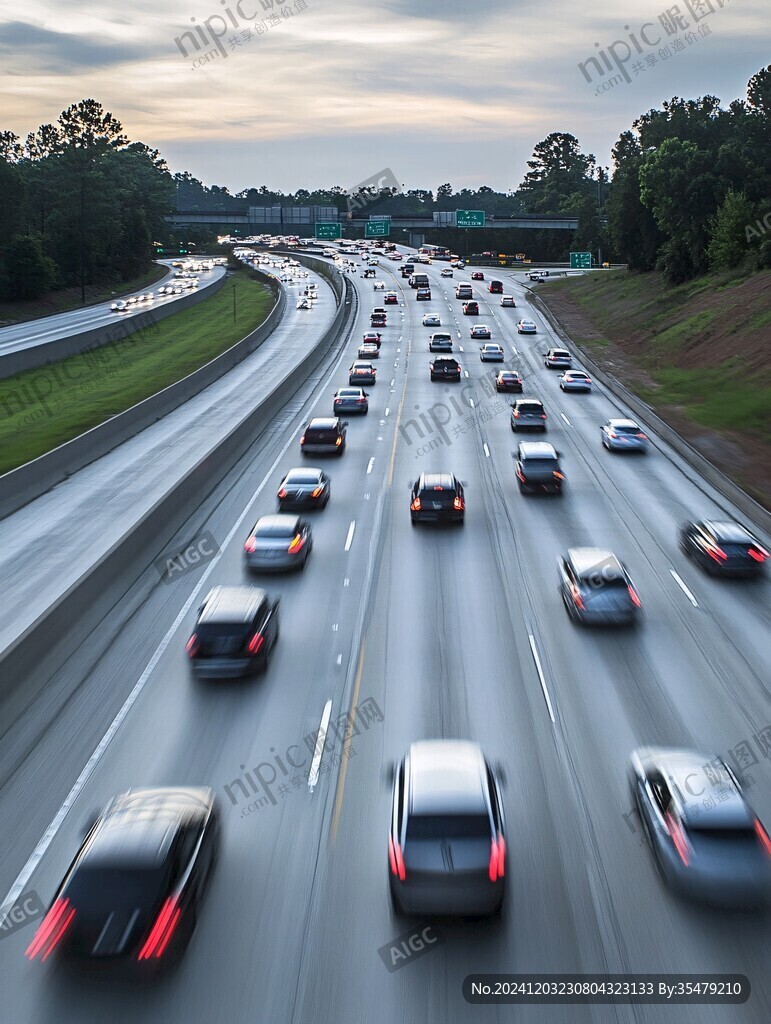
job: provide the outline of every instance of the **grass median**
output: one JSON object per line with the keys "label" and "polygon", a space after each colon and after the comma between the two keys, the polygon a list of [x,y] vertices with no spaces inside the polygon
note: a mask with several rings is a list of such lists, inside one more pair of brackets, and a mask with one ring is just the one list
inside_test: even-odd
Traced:
{"label": "grass median", "polygon": [[190,374],[235,344],[262,323],[274,304],[269,288],[241,272],[228,280],[216,295],[130,335],[84,353],[0,381],[0,474],[5,473],[51,450],[94,427]]}

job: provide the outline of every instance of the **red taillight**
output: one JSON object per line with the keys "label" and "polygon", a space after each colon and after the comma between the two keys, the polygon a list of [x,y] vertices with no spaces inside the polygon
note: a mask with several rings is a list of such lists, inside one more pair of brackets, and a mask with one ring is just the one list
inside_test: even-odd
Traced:
{"label": "red taillight", "polygon": [[727,556],[723,550],[716,545],[710,544],[706,544],[705,549],[707,553],[713,560],[717,561],[726,560]]}
{"label": "red taillight", "polygon": [[574,602],[577,607],[581,609],[585,609],[585,606],[579,590],[576,585],[571,585],[571,595]]}
{"label": "red taillight", "polygon": [[553,470],[553,477],[556,479],[560,480],[564,480],[565,479],[564,475],[560,472],[555,470],[554,472]]}
{"label": "red taillight", "polygon": [[679,855],[684,865],[688,866],[690,862],[690,847],[683,829],[681,825],[668,813],[665,819],[668,832]]}
{"label": "red taillight", "polygon": [[300,439],[300,443],[301,445],[305,443],[305,435],[303,434]]}
{"label": "red taillight", "polygon": [[516,410],[514,410],[512,414],[512,417],[515,418],[519,418],[520,416],[520,412]]}
{"label": "red taillight", "polygon": [[286,497],[287,493],[286,489],[282,487],[279,491],[278,494],[278,498],[282,499]]}
{"label": "red taillight", "polygon": [[200,645],[196,634],[194,632],[188,640],[185,648],[190,658],[195,657],[199,651]]}
{"label": "red taillight", "polygon": [[367,401],[366,398],[360,398],[356,400],[357,402],[357,404],[363,404]]}
{"label": "red taillight", "polygon": [[406,871],[403,859],[401,848],[398,843],[394,843],[393,838],[389,836],[389,863],[392,874],[397,875],[402,882],[406,877]]}
{"label": "red taillight", "polygon": [[629,584],[628,589],[629,595],[633,603],[637,608],[641,607],[641,602],[634,588]]}
{"label": "red taillight", "polygon": [[311,498],[316,498],[320,496],[323,490],[323,487],[319,486],[314,489],[311,494]]}
{"label": "red taillight", "polygon": [[339,447],[342,443],[342,437],[338,436],[335,441],[335,445]]}
{"label": "red taillight", "polygon": [[618,434],[612,431],[608,431],[608,436],[615,439],[618,437]]}
{"label": "red taillight", "polygon": [[453,502],[453,506],[455,510],[463,510],[465,506],[463,500],[460,496],[456,496]]}
{"label": "red taillight", "polygon": [[256,539],[251,535],[246,541],[244,545],[244,549],[248,552],[254,552],[257,546]]}
{"label": "red taillight", "polygon": [[421,511],[421,501],[419,497],[415,497],[412,501],[410,507],[412,511]]}
{"label": "red taillight", "polygon": [[304,546],[305,542],[305,538],[299,534],[296,534],[292,540],[288,548],[288,553],[295,553],[300,550]]}
{"label": "red taillight", "polygon": [[541,414],[541,418],[544,419],[548,418],[546,417],[548,416],[544,413],[545,414]]}
{"label": "red taillight", "polygon": [[771,840],[768,834],[759,819],[756,818],[754,822],[754,828],[763,849],[767,856],[771,857]]}
{"label": "red taillight", "polygon": [[755,546],[751,546],[748,550],[749,556],[759,563],[763,563],[769,556],[765,550]]}
{"label": "red taillight", "polygon": [[637,433],[635,436],[640,439],[647,440],[647,436],[643,433]]}
{"label": "red taillight", "polygon": [[260,633],[255,633],[250,640],[248,644],[248,652],[251,654],[257,654],[260,650],[264,643],[264,636]]}
{"label": "red taillight", "polygon": [[41,954],[41,960],[45,961],[62,938],[75,916],[75,908],[70,906],[69,900],[65,898],[58,898],[54,902],[42,921],[32,941],[25,952],[25,956],[31,960]]}
{"label": "red taillight", "polygon": [[505,854],[506,850],[504,837],[500,836],[492,839],[488,874],[491,882],[495,882],[500,878],[504,878],[505,866]]}
{"label": "red taillight", "polygon": [[146,960],[152,957],[159,958],[167,947],[181,915],[181,911],[177,904],[176,898],[170,897],[165,902],[151,930],[145,943],[138,954],[138,960]]}

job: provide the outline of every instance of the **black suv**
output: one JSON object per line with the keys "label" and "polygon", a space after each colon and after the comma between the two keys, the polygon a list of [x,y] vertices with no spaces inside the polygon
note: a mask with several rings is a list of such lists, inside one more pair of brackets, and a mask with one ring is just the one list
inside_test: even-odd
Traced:
{"label": "black suv", "polygon": [[523,399],[515,402],[511,405],[512,410],[510,422],[512,431],[523,429],[539,430],[545,432],[547,428],[546,422],[547,416],[543,405],[539,400],[531,399]]}
{"label": "black suv", "polygon": [[307,424],[300,441],[302,454],[333,454],[342,455],[346,445],[346,430],[348,423],[336,417],[331,418],[314,418]]}
{"label": "black suv", "polygon": [[561,493],[564,480],[559,461],[560,453],[555,450],[552,445],[544,442],[521,442],[518,446],[516,466],[516,474],[521,492],[542,492],[556,494]]}
{"label": "black suv", "polygon": [[193,633],[187,643],[186,648],[194,674],[201,677],[235,677],[263,671],[267,668],[268,660],[279,634],[278,612],[279,598],[271,600],[266,592],[259,587],[243,586],[218,586],[211,590],[200,607]]}
{"label": "black suv", "polygon": [[430,381],[440,380],[455,381],[460,381],[461,377],[461,366],[454,357],[441,357],[439,356],[429,363],[430,369]]}
{"label": "black suv", "polygon": [[422,473],[416,482],[411,487],[411,501],[410,505],[411,521],[414,526],[419,522],[449,522],[464,523],[465,499],[463,484],[452,474],[442,473]]}
{"label": "black suv", "polygon": [[699,521],[685,524],[680,530],[680,546],[684,553],[694,560],[708,573],[718,576],[754,576],[763,573],[765,562],[770,556],[751,533],[738,523],[730,521]]}

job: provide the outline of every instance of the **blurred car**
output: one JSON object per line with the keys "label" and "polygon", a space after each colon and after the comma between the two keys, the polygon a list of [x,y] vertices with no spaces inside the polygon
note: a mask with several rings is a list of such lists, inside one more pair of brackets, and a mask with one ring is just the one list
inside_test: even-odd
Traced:
{"label": "blurred car", "polygon": [[383,327],[387,326],[387,317],[386,313],[372,313],[370,316],[370,325],[373,327]]}
{"label": "blurred car", "polygon": [[430,301],[432,296],[430,288],[421,287],[416,290],[416,301]]}
{"label": "blurred car", "polygon": [[568,370],[560,378],[560,389],[564,391],[592,391],[592,381],[586,372],[579,370]]}
{"label": "blurred car", "polygon": [[300,439],[301,452],[305,455],[314,454],[332,454],[341,455],[345,452],[347,422],[341,420],[337,417],[315,417],[310,420],[306,426]]}
{"label": "blurred car", "polygon": [[128,312],[130,308],[126,301],[122,300],[119,300],[111,304],[111,311],[117,313],[121,313]]}
{"label": "blurred car", "polygon": [[494,343],[489,343],[480,347],[480,361],[504,361],[505,356],[504,351],[501,345]]}
{"label": "blurred car", "polygon": [[396,913],[439,915],[466,915],[495,914],[501,909],[505,892],[506,843],[503,810],[495,774],[476,743],[448,739],[414,742],[395,770],[388,849],[390,892]]}
{"label": "blurred car", "polygon": [[460,381],[461,377],[461,366],[454,357],[437,356],[434,360],[430,362],[430,381],[443,380],[455,380]]}
{"label": "blurred car", "polygon": [[463,523],[465,511],[465,497],[463,485],[453,474],[443,473],[422,473],[412,486],[410,506],[411,521],[414,526],[420,522],[446,522]]}
{"label": "blurred car", "polygon": [[472,286],[468,283],[457,283],[455,290],[455,295],[457,299],[464,300],[471,299],[473,296],[473,291]]}
{"label": "blurred car", "polygon": [[349,369],[349,385],[360,385],[367,384],[374,385],[376,382],[376,370],[371,362],[358,360],[353,363]]}
{"label": "blurred car", "polygon": [[452,334],[446,332],[440,333],[436,332],[431,334],[429,340],[429,351],[434,352],[451,352],[453,348]]}
{"label": "blurred car", "polygon": [[565,478],[559,462],[560,453],[555,450],[552,445],[545,442],[519,442],[516,459],[516,473],[520,493],[540,493],[561,494]]}
{"label": "blurred car", "polygon": [[524,318],[517,322],[516,326],[519,334],[532,334],[537,332],[536,324],[531,319]]}
{"label": "blurred car", "polygon": [[737,522],[708,520],[688,522],[681,528],[679,541],[682,551],[710,574],[718,576],[757,576],[763,572],[769,553],[747,529]]}
{"label": "blurred car", "polygon": [[602,548],[570,548],[566,555],[557,559],[560,593],[567,612],[572,619],[583,624],[630,624],[635,621],[641,607],[640,599],[627,570],[612,552]]}
{"label": "blurred car", "polygon": [[310,527],[306,521],[293,513],[261,516],[254,526],[244,545],[245,561],[248,569],[264,571],[280,571],[304,568],[312,546],[312,536]]}
{"label": "blurred car", "polygon": [[422,326],[441,326],[441,320],[438,314],[430,313],[424,315],[422,319]]}
{"label": "blurred car", "polygon": [[470,335],[472,339],[489,339],[491,336],[491,332],[489,326],[485,324],[474,324],[470,330]]}
{"label": "blurred car", "polygon": [[471,280],[475,280],[479,281],[484,280],[484,273],[481,271],[475,271],[471,273]]}
{"label": "blurred car", "polygon": [[544,366],[549,369],[571,369],[573,365],[572,360],[572,356],[568,350],[559,348],[550,348],[546,353],[544,357]]}
{"label": "blurred car", "polygon": [[373,290],[385,290],[385,282],[376,279],[373,283]]}
{"label": "blurred car", "polygon": [[360,359],[368,360],[380,357],[379,345],[372,343],[364,343],[358,349],[357,354]]}
{"label": "blurred car", "polygon": [[462,308],[463,315],[468,316],[479,316],[479,306],[477,300],[472,300],[463,303]]}
{"label": "blurred car", "polygon": [[511,423],[512,432],[522,429],[535,429],[545,432],[547,428],[547,415],[541,401],[534,399],[521,399],[512,404]]}
{"label": "blurred car", "polygon": [[725,761],[711,753],[675,748],[645,747],[632,752],[630,783],[646,836],[664,880],[682,894],[714,904],[744,906],[767,905],[771,891],[771,841],[764,826],[745,798],[740,783]]}
{"label": "blurred car", "polygon": [[131,959],[148,967],[164,965],[180,956],[195,927],[196,916],[207,889],[219,848],[219,815],[213,791],[206,787],[135,788],[113,798],[90,826],[26,952],[27,959],[40,961],[67,956],[104,962]]}
{"label": "blurred car", "polygon": [[386,291],[383,298],[384,305],[393,304],[398,304],[398,294],[394,291]]}
{"label": "blurred car", "polygon": [[281,482],[277,494],[279,511],[303,510],[326,507],[330,498],[330,480],[320,468],[296,468],[289,471]]}
{"label": "blurred car", "polygon": [[345,387],[337,390],[333,398],[333,412],[336,417],[341,413],[349,413],[366,414],[368,411],[368,394],[360,387]]}
{"label": "blurred car", "polygon": [[501,294],[503,293],[503,282],[499,280],[494,280],[494,279],[489,282],[488,288],[488,292],[492,293]]}
{"label": "blurred car", "polygon": [[511,295],[503,295],[500,301],[500,306],[505,307],[516,307],[515,297]]}
{"label": "blurred car", "polygon": [[194,630],[185,646],[194,676],[209,678],[225,678],[238,677],[266,670],[271,652],[278,638],[278,598],[271,600],[264,590],[251,586],[215,586],[207,595],[200,607]]}
{"label": "blurred car", "polygon": [[379,349],[381,342],[381,334],[378,332],[370,331],[363,334],[363,344],[375,344]]}
{"label": "blurred car", "polygon": [[609,419],[601,426],[601,438],[603,446],[610,451],[629,451],[646,452],[648,447],[648,440],[647,436],[636,422],[628,419]]}
{"label": "blurred car", "polygon": [[495,386],[497,392],[517,392],[521,393],[523,390],[523,382],[521,376],[515,371],[500,370],[495,376]]}
{"label": "blurred car", "polygon": [[453,270],[448,267],[446,267],[441,270],[440,276],[444,278],[453,278],[454,274]]}
{"label": "blurred car", "polygon": [[302,297],[297,300],[296,307],[299,310],[309,310],[313,308],[311,301],[306,297]]}

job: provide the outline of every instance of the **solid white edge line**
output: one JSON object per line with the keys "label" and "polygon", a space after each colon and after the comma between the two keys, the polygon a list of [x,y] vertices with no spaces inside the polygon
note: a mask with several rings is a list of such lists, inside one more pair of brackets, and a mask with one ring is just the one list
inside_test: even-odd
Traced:
{"label": "solid white edge line", "polygon": [[314,788],[317,783],[319,774],[319,769],[324,749],[326,735],[331,714],[332,701],[330,698],[325,704],[317,736],[314,755],[308,778],[308,789],[311,794]]}
{"label": "solid white edge line", "polygon": [[680,576],[674,569],[670,569],[670,573],[675,581],[694,607],[698,607],[697,601],[692,593]]}
{"label": "solid white edge line", "polygon": [[555,724],[555,719],[549,693],[540,661],[534,637],[532,634],[529,634],[529,641],[533,658],[539,678],[540,683],[551,721]]}
{"label": "solid white edge line", "polygon": [[344,549],[347,553],[350,550],[355,530],[355,521],[352,521],[349,527]]}

